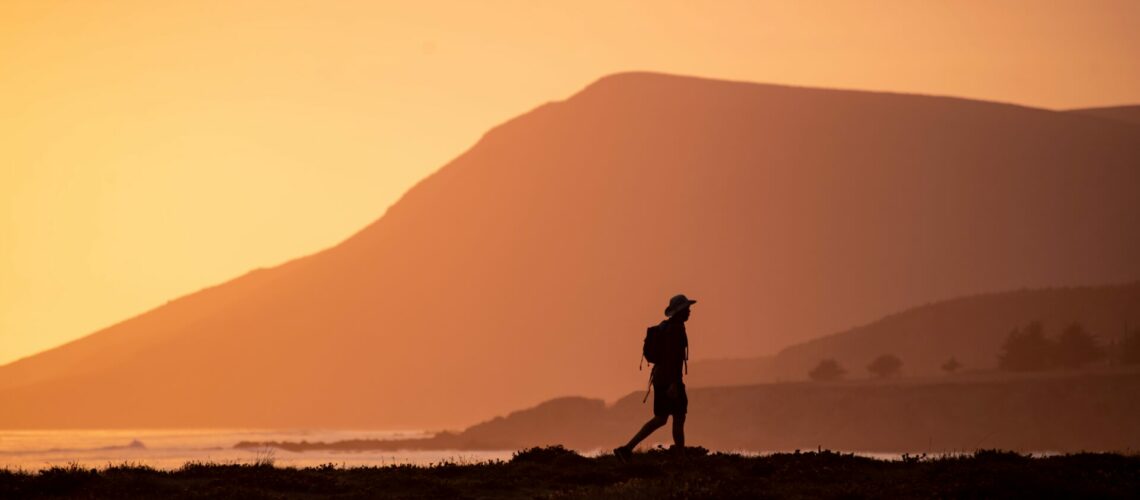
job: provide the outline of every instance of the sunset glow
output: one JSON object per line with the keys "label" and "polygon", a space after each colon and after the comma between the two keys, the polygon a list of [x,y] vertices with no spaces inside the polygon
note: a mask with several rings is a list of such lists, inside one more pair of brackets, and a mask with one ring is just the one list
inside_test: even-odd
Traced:
{"label": "sunset glow", "polygon": [[749,81],[948,95],[1055,109],[1140,103],[1140,3],[1132,1],[1000,2],[784,2],[284,2],[69,2],[16,0],[0,4],[0,222],[0,364],[64,343],[206,286],[332,246],[379,217],[409,187],[472,145],[487,129],[548,101],[563,99],[604,75],[634,69]]}

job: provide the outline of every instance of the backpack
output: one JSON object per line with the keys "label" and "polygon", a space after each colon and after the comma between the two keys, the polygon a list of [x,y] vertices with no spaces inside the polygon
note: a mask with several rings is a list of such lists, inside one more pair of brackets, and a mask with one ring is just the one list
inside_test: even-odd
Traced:
{"label": "backpack", "polygon": [[664,322],[660,324],[648,327],[645,338],[643,342],[643,359],[651,364],[657,364],[663,355],[664,348],[663,343],[665,324]]}
{"label": "backpack", "polygon": [[[648,327],[643,344],[642,359],[653,365],[649,379],[649,386],[646,393],[642,403],[646,402],[649,395],[652,389],[653,379],[656,372],[657,365],[661,360],[664,355],[664,349],[666,322],[664,321],[659,324]],[[687,337],[684,341],[685,348],[683,361],[686,374],[687,372],[688,348]],[[639,363],[639,370],[641,370],[641,363]]]}

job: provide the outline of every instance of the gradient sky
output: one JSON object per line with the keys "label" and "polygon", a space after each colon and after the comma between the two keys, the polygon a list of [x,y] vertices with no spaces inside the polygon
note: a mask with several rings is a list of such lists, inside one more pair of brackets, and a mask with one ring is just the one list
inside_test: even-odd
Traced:
{"label": "gradient sky", "polygon": [[0,4],[0,352],[0,364],[67,342],[203,287],[334,245],[383,213],[411,185],[472,145],[486,129],[549,100],[563,99],[604,74],[644,70],[763,82],[952,95],[1059,109],[1140,102],[1140,1],[759,2],[594,1],[552,2],[340,2],[246,1],[140,2],[8,0]]}

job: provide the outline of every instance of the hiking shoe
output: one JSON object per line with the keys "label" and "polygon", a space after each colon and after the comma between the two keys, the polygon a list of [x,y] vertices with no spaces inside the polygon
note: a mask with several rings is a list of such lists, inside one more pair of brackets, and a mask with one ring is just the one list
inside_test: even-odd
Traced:
{"label": "hiking shoe", "polygon": [[630,461],[632,457],[632,449],[627,446],[621,446],[613,449],[613,454],[620,460],[624,462]]}

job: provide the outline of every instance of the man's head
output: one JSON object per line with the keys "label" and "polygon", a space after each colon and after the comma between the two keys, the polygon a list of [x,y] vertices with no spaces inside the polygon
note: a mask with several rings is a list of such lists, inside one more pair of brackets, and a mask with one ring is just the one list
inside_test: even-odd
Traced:
{"label": "man's head", "polygon": [[680,294],[671,298],[668,306],[665,310],[665,315],[670,318],[675,318],[685,322],[689,318],[691,305],[696,303],[696,301],[688,299],[685,295]]}
{"label": "man's head", "polygon": [[674,314],[673,318],[680,321],[685,322],[689,319],[691,311],[688,307]]}

